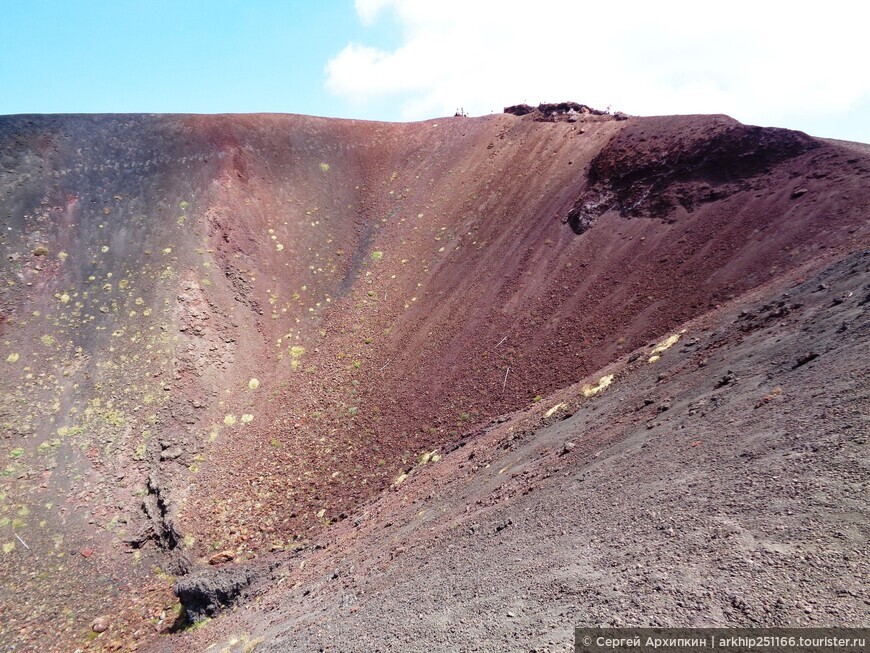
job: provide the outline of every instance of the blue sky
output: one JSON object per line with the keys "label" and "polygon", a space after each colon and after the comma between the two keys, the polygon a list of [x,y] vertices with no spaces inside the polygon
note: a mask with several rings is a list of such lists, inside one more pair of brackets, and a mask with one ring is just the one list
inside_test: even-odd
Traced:
{"label": "blue sky", "polygon": [[349,42],[362,36],[381,47],[391,47],[398,33],[389,18],[363,29],[351,0],[170,0],[0,0],[0,114],[21,113],[117,112],[286,112],[364,118],[399,118],[398,111],[390,112],[389,102],[375,102],[348,111],[344,102],[326,89],[324,68],[328,60]]}
{"label": "blue sky", "polygon": [[730,0],[726,6],[694,0],[622,0],[616,5],[593,0],[549,0],[545,5],[489,0],[0,0],[0,114],[96,112],[286,112],[361,119],[414,120],[450,115],[460,106],[473,116],[502,110],[509,103],[572,100],[638,115],[685,113],[725,113],[747,123],[788,127],[823,136],[870,142],[870,47],[864,31],[870,20],[870,4],[835,0],[815,5],[812,16],[789,2]]}

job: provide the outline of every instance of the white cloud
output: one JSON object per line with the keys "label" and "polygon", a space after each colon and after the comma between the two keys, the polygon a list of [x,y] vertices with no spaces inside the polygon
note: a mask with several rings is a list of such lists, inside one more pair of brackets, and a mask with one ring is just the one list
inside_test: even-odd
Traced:
{"label": "white cloud", "polygon": [[504,105],[568,99],[636,114],[689,113],[728,113],[748,122],[783,125],[845,113],[870,97],[870,77],[865,68],[870,52],[864,32],[870,9],[862,3],[834,0],[818,3],[733,0],[724,3],[672,0],[624,0],[612,3],[558,0],[537,3],[485,0],[356,0],[356,10],[364,26],[374,24],[387,12],[395,12],[403,40],[395,50],[385,51],[355,43],[349,44],[327,64],[327,87],[338,96],[361,104],[388,99],[398,104],[402,119],[418,119],[450,114],[460,105],[473,115],[501,110]]}

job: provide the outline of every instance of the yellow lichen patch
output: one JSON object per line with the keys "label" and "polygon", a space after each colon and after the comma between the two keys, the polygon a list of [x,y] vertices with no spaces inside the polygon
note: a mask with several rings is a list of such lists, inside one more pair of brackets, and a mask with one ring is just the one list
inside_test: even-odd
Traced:
{"label": "yellow lichen patch", "polygon": [[236,422],[236,418],[234,414],[227,414],[224,418],[223,423],[228,426],[233,426]]}
{"label": "yellow lichen patch", "polygon": [[243,653],[252,653],[265,639],[261,636],[252,639],[246,642],[243,649]]}
{"label": "yellow lichen patch", "polygon": [[329,164],[322,161],[319,165],[321,171],[324,172],[328,172],[330,168]]}
{"label": "yellow lichen patch", "polygon": [[422,466],[427,464],[430,462],[437,462],[437,460],[440,460],[437,450],[432,450],[434,451],[424,453],[419,457],[418,461],[418,465]]}
{"label": "yellow lichen patch", "polygon": [[59,260],[64,261],[68,258],[68,254],[66,252],[62,251],[58,253],[57,257]]}
{"label": "yellow lichen patch", "polygon": [[294,372],[297,370],[300,364],[300,360],[305,351],[304,347],[296,345],[290,348],[291,364],[291,368]]}
{"label": "yellow lichen patch", "polygon": [[396,479],[392,485],[397,486],[404,482],[408,476],[408,474],[403,472]]}
{"label": "yellow lichen patch", "polygon": [[251,414],[243,414],[241,417],[241,423],[246,424],[251,422],[254,418],[255,417]]}
{"label": "yellow lichen patch", "polygon": [[60,295],[59,299],[61,303],[67,303],[70,301],[70,297],[68,293],[64,293]]}
{"label": "yellow lichen patch", "polygon": [[15,548],[15,543],[13,542],[8,542],[3,544],[3,552],[4,554],[8,554],[12,552]]}
{"label": "yellow lichen patch", "polygon": [[670,348],[678,342],[685,330],[683,330],[678,333],[672,335],[657,345],[650,353],[651,355],[648,361],[649,363],[653,363],[660,359],[660,354]]}
{"label": "yellow lichen patch", "polygon": [[251,378],[248,384],[249,389],[254,390],[255,390],[259,387],[260,383],[260,381],[256,378]]}
{"label": "yellow lichen patch", "polygon": [[607,387],[612,383],[614,376],[612,375],[607,375],[600,378],[598,383],[595,386],[587,385],[582,388],[583,395],[587,398],[591,397]]}
{"label": "yellow lichen patch", "polygon": [[172,248],[171,247],[167,247],[162,250],[162,253],[165,255],[171,254],[172,250]]}
{"label": "yellow lichen patch", "polygon": [[276,246],[276,250],[279,251],[283,251],[284,247],[283,244],[279,243],[277,243]]}
{"label": "yellow lichen patch", "polygon": [[100,250],[102,253],[106,253],[109,251],[109,247],[105,245],[103,246],[102,246]]}
{"label": "yellow lichen patch", "polygon": [[17,353],[11,353],[13,354],[9,354],[6,360],[7,363],[14,363],[18,361],[20,357],[21,356]]}
{"label": "yellow lichen patch", "polygon": [[551,408],[545,412],[544,417],[548,418],[558,412],[567,408],[567,403],[559,403]]}

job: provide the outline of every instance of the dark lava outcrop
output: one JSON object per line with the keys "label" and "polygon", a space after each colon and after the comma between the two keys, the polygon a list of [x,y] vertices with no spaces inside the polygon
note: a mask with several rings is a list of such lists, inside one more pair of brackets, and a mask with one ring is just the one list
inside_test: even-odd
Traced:
{"label": "dark lava outcrop", "polygon": [[251,568],[222,568],[218,570],[203,569],[190,574],[175,583],[173,588],[181,603],[190,622],[194,623],[216,616],[220,611],[230,607],[248,595],[251,583],[260,575]]}
{"label": "dark lava outcrop", "polygon": [[690,213],[701,204],[721,200],[737,192],[768,188],[773,166],[819,147],[819,142],[803,133],[783,129],[746,126],[727,118],[717,119],[687,117],[679,130],[656,130],[655,123],[667,124],[672,118],[650,118],[629,125],[618,134],[593,158],[589,170],[589,186],[566,216],[565,221],[578,234],[589,228],[600,215],[612,209],[624,217],[648,217],[670,220],[677,219],[675,212],[679,207]]}

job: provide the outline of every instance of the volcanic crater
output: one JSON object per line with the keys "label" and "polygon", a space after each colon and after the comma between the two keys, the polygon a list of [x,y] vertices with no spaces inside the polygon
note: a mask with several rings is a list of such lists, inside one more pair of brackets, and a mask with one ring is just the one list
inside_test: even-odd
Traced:
{"label": "volcanic crater", "polygon": [[[788,130],[747,126],[725,116],[633,117],[563,103],[475,118],[459,116],[402,125],[285,115],[0,116],[0,365],[0,547],[0,643],[17,650],[276,650],[566,650],[574,625],[866,624],[867,578],[867,327],[870,146],[821,139]],[[784,575],[757,571],[773,555]],[[480,623],[462,623],[462,613],[487,615]]]}

